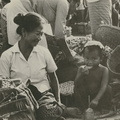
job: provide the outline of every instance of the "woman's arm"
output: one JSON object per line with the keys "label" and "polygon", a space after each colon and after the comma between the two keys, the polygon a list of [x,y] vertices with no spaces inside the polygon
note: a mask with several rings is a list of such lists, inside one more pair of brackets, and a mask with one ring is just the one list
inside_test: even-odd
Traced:
{"label": "woman's arm", "polygon": [[55,72],[57,69],[57,67],[51,54],[48,49],[44,49],[45,51],[44,50],[45,55],[44,53],[46,65],[46,70],[49,76],[51,84],[50,82],[50,84],[53,91],[53,95],[54,94],[57,101],[60,102],[60,96],[59,87],[59,83]]}
{"label": "woman's arm", "polygon": [[54,94],[57,101],[60,102],[61,102],[60,97],[60,92],[58,79],[55,72],[51,73],[48,73],[48,74],[50,78],[51,84],[50,84],[53,91],[53,95]]}
{"label": "woman's arm", "polygon": [[64,32],[63,34],[64,27],[66,24],[66,19],[68,12],[69,8],[69,4],[68,4],[67,0],[66,1],[64,0],[60,0],[58,3],[56,10],[55,26],[54,30],[54,34],[56,38],[64,38]]}

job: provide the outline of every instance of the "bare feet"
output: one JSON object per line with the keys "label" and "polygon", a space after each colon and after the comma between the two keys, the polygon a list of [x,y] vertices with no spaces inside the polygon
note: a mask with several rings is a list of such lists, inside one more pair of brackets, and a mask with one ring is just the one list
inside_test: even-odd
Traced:
{"label": "bare feet", "polygon": [[82,113],[79,109],[74,107],[75,108],[70,107],[67,107],[65,110],[65,114],[71,117],[81,118],[82,117]]}

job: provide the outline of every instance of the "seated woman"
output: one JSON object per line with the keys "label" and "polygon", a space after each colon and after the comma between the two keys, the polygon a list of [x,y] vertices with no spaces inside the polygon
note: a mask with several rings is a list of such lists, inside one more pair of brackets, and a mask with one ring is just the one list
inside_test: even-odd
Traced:
{"label": "seated woman", "polygon": [[[69,114],[69,112],[73,114],[78,109],[71,109],[64,107],[67,109],[62,108],[61,110],[61,103],[59,106],[60,100],[60,96],[58,79],[57,78],[55,72],[57,69],[57,67],[49,51],[45,48],[39,45],[38,44],[38,43],[41,39],[42,31],[43,27],[42,26],[41,20],[36,14],[32,13],[28,13],[25,15],[19,14],[14,18],[14,22],[18,25],[16,32],[21,36],[21,40],[16,43],[15,45],[6,51],[1,55],[0,64],[0,75],[4,76],[8,78],[21,78],[23,82],[23,83],[27,84],[29,83],[28,87],[30,88],[35,98],[38,102],[40,105],[41,101],[41,97],[46,96],[47,100],[45,99],[48,102],[45,104],[49,104],[49,100],[54,99],[57,104],[56,103],[57,109],[55,106],[51,106],[51,111],[52,109],[54,113],[56,109],[57,110],[56,114],[56,118],[61,116],[63,113],[63,111],[68,114]],[[49,115],[43,111],[38,110],[40,115],[39,120],[40,118],[43,120],[49,119],[50,120]],[[49,83],[48,75],[49,75],[50,81]]]}

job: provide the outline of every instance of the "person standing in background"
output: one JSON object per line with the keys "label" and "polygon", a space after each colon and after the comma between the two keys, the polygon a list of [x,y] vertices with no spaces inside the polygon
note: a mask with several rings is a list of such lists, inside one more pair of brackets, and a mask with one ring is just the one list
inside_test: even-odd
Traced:
{"label": "person standing in background", "polygon": [[119,27],[119,15],[120,9],[119,11],[120,7],[119,0],[112,0],[112,25],[115,26]]}
{"label": "person standing in background", "polygon": [[66,23],[66,19],[67,15],[73,13],[76,8],[76,4],[80,3],[79,2],[79,0],[13,0],[9,3],[9,7],[7,7],[6,15],[7,27],[7,32],[8,42],[10,45],[14,45],[16,42],[20,40],[20,36],[16,34],[16,30],[17,26],[13,21],[13,19],[18,13],[22,13],[25,14],[29,12],[33,12],[37,13],[41,16],[42,16],[47,20],[44,20],[44,22],[48,21],[50,24],[52,28],[53,33],[57,39],[58,38],[64,37],[63,29],[64,29],[63,27]]}
{"label": "person standing in background", "polygon": [[93,37],[95,33],[102,21],[103,22],[106,24],[110,25],[112,24],[112,20],[111,16],[112,12],[112,4],[111,0],[87,0],[89,14],[91,26],[91,31],[93,35]]}
{"label": "person standing in background", "polygon": [[38,13],[44,16],[48,21],[51,24],[53,32],[56,38],[63,38],[64,36],[63,29],[64,31],[64,26],[66,25],[66,21],[67,15],[72,14],[75,12],[77,4],[79,4],[80,0],[39,0],[37,9]]}

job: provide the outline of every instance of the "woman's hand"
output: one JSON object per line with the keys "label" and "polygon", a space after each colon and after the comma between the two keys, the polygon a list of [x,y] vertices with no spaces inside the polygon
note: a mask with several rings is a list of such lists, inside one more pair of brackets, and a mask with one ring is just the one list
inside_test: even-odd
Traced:
{"label": "woman's hand", "polygon": [[61,102],[60,97],[60,93],[59,84],[57,76],[55,72],[51,73],[49,73],[49,77],[50,77],[51,84],[50,84],[54,95],[57,102]]}
{"label": "woman's hand", "polygon": [[90,108],[94,108],[97,107],[97,106],[99,102],[99,100],[93,99],[90,104]]}

